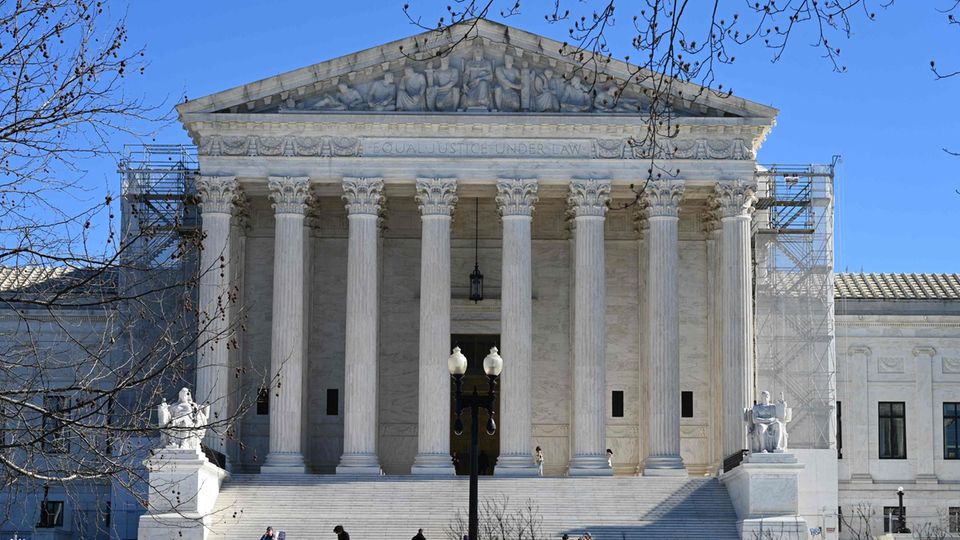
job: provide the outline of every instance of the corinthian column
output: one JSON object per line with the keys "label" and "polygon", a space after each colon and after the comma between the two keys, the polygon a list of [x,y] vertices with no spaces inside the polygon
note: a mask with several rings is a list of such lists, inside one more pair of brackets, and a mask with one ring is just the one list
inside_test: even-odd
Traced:
{"label": "corinthian column", "polygon": [[230,265],[232,261],[230,232],[233,206],[239,194],[239,188],[233,176],[201,176],[196,182],[201,201],[203,235],[200,256],[200,278],[198,295],[199,307],[196,382],[195,397],[198,402],[210,404],[210,424],[203,441],[205,446],[226,455],[225,435],[230,412],[228,408],[228,387],[230,378],[229,352],[228,347],[230,327],[229,312],[231,270]]}
{"label": "corinthian column", "polygon": [[682,181],[650,181],[644,191],[649,232],[648,237],[647,322],[649,410],[648,454],[644,464],[644,476],[683,476],[687,474],[680,453],[680,369],[679,346],[678,224],[679,205],[684,189]]}
{"label": "corinthian column", "polygon": [[500,456],[497,463],[496,475],[537,475],[537,469],[532,460],[532,286],[531,259],[531,226],[533,207],[537,199],[538,183],[532,179],[498,180],[496,199],[503,224],[501,318],[501,351],[506,367],[501,378],[502,402],[501,410],[506,412],[501,418]]}
{"label": "corinthian column", "polygon": [[455,474],[449,450],[450,412],[450,377],[447,366],[447,359],[450,353],[450,239],[451,215],[457,200],[455,178],[432,178],[416,180],[416,197],[422,217],[420,318],[419,336],[419,402],[418,451],[412,469],[412,474]]}
{"label": "corinthian column", "polygon": [[611,186],[608,180],[572,180],[568,199],[574,215],[575,227],[574,343],[573,374],[573,454],[569,467],[569,475],[613,475],[613,470],[608,465],[605,449],[606,391],[605,368],[605,271],[604,223]]}
{"label": "corinthian column", "polygon": [[377,346],[378,330],[378,223],[383,197],[383,183],[381,178],[344,178],[342,183],[348,216],[349,232],[347,285],[345,368],[344,447],[340,462],[336,470],[337,474],[366,474],[379,475],[381,471],[377,454],[377,403],[378,381]]}
{"label": "corinthian column", "polygon": [[754,365],[753,334],[751,244],[751,224],[752,204],[756,200],[754,184],[738,180],[718,183],[715,188],[714,201],[720,212],[722,225],[721,242],[721,274],[720,285],[722,290],[721,305],[722,321],[721,338],[722,342],[724,423],[723,454],[724,458],[747,447],[744,409],[753,406],[753,369]]}
{"label": "corinthian column", "polygon": [[275,212],[275,230],[271,354],[271,392],[269,452],[260,473],[304,473],[305,466],[301,448],[302,440],[302,418],[304,338],[304,263],[305,259],[304,214],[307,201],[310,195],[309,179],[304,177],[270,177],[268,185]]}

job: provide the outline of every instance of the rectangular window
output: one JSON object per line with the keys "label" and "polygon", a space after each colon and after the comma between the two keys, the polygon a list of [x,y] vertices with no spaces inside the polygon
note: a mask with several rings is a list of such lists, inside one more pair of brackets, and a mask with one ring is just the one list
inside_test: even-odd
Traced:
{"label": "rectangular window", "polygon": [[[899,516],[899,506],[883,506],[883,513],[884,533],[890,533],[898,530]],[[907,513],[906,506],[903,512],[905,519]]]}
{"label": "rectangular window", "polygon": [[102,520],[105,528],[109,529],[111,525],[111,521],[112,505],[111,501],[106,501],[103,509],[103,513]]}
{"label": "rectangular window", "polygon": [[837,429],[836,433],[837,443],[837,449],[838,459],[843,459],[842,450],[843,445],[842,432],[842,406],[841,401],[837,400],[836,403],[836,413]]}
{"label": "rectangular window", "polygon": [[948,532],[953,533],[960,533],[960,507],[949,507],[948,512]]}
{"label": "rectangular window", "polygon": [[339,413],[339,389],[332,388],[327,390],[326,407],[326,414],[329,416],[337,416]]}
{"label": "rectangular window", "polygon": [[879,402],[879,459],[907,459],[905,419],[905,402]]}
{"label": "rectangular window", "polygon": [[944,459],[960,459],[960,403],[954,402],[943,402],[943,426],[944,448]]}
{"label": "rectangular window", "polygon": [[263,386],[259,388],[257,397],[256,406],[256,415],[269,415],[269,391],[267,387]]}
{"label": "rectangular window", "polygon": [[681,418],[694,418],[693,395],[693,391],[681,391]]}
{"label": "rectangular window", "polygon": [[54,453],[65,453],[69,451],[69,447],[67,435],[62,415],[66,409],[66,397],[58,395],[49,395],[44,397],[44,407],[46,411],[42,418],[42,423],[41,427],[43,434],[41,446],[43,451]]}
{"label": "rectangular window", "polygon": [[37,525],[38,528],[50,528],[63,526],[63,515],[64,501],[45,501],[41,503],[40,519]]}
{"label": "rectangular window", "polygon": [[624,392],[620,390],[613,390],[612,393],[612,417],[624,417]]}
{"label": "rectangular window", "polygon": [[837,518],[837,532],[840,533],[843,531],[843,516],[842,507],[838,506]]}

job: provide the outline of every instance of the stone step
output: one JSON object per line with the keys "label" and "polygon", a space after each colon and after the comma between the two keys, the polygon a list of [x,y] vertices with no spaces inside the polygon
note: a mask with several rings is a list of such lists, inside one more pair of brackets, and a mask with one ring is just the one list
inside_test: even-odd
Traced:
{"label": "stone step", "polygon": [[[315,538],[334,540],[333,527],[342,523],[354,540],[410,538],[422,527],[428,539],[457,540],[450,528],[459,510],[465,521],[469,484],[467,478],[394,477],[358,478],[318,475],[263,475],[237,474],[224,484],[217,502],[213,539],[258,538],[267,525],[286,531],[288,540]],[[536,506],[543,538],[558,538],[565,533],[575,538],[588,529],[596,540],[626,540],[686,538],[695,539],[737,539],[735,515],[725,488],[714,478],[517,478],[481,477],[480,484],[481,507],[485,501],[504,501],[510,513],[523,509],[530,501]]]}

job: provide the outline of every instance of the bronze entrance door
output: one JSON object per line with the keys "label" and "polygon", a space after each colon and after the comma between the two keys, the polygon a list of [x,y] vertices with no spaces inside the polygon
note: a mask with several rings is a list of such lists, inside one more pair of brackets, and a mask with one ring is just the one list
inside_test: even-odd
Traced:
{"label": "bronze entrance door", "polygon": [[[484,334],[452,334],[451,339],[451,347],[459,347],[468,361],[468,368],[464,377],[463,386],[464,396],[472,392],[475,385],[480,394],[488,391],[488,380],[483,371],[482,364],[491,347],[499,347],[499,335]],[[451,379],[450,390],[450,437],[450,450],[457,458],[457,475],[469,475],[469,461],[471,420],[469,410],[464,411],[461,417],[464,424],[463,435],[457,436],[452,429],[454,418],[454,386]],[[480,416],[479,456],[480,474],[492,475],[499,453],[499,428],[493,436],[487,434],[485,430],[487,415],[486,411],[481,411]],[[498,388],[495,419],[499,427],[502,412],[500,406],[500,396]]]}

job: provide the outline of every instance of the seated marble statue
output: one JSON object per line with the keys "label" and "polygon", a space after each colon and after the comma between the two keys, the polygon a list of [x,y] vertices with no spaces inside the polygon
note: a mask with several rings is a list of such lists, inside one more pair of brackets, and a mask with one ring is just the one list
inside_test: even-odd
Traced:
{"label": "seated marble statue", "polygon": [[178,401],[172,405],[168,405],[165,398],[158,407],[158,422],[161,432],[162,441],[165,447],[183,449],[199,449],[201,441],[206,432],[209,415],[209,404],[199,405],[193,401],[190,391],[186,388],[182,388],[178,395]]}
{"label": "seated marble statue", "polygon": [[499,111],[519,111],[521,102],[520,95],[522,85],[521,76],[521,71],[514,67],[514,58],[508,55],[504,57],[504,65],[496,68],[495,73],[497,85],[495,89],[495,103]]}
{"label": "seated marble statue", "polygon": [[308,108],[318,109],[337,110],[362,110],[364,107],[364,101],[359,91],[350,87],[344,83],[337,84],[338,93],[325,96]]}
{"label": "seated marble statue", "polygon": [[454,111],[458,108],[460,101],[460,90],[458,86],[460,81],[459,70],[450,67],[448,56],[442,56],[438,69],[432,70],[428,69],[428,77],[431,81],[432,86],[427,89],[426,94],[427,104],[430,110],[441,111]]}
{"label": "seated marble statue", "polygon": [[749,409],[745,409],[744,416],[747,423],[752,453],[781,453],[786,451],[788,437],[785,425],[792,420],[792,409],[788,407],[781,392],[780,400],[776,403],[771,403],[769,391],[762,391],[761,396],[761,401]]}
{"label": "seated marble statue", "polygon": [[401,111],[422,111],[426,109],[426,103],[425,94],[427,85],[427,81],[425,75],[421,73],[417,73],[412,67],[405,67],[404,74],[399,81],[397,93],[397,109]]}
{"label": "seated marble statue", "polygon": [[371,110],[382,111],[395,110],[397,91],[392,73],[386,72],[381,80],[374,81],[370,87],[367,100]]}
{"label": "seated marble statue", "polygon": [[581,77],[574,75],[571,78],[563,94],[560,99],[560,106],[562,111],[579,112],[587,112],[591,110],[593,101],[589,89],[586,88]]}
{"label": "seated marble statue", "polygon": [[479,44],[474,48],[472,58],[464,61],[464,83],[462,101],[462,106],[467,110],[481,108],[487,109],[491,108],[490,89],[494,73],[492,63],[483,57],[483,48]]}
{"label": "seated marble statue", "polygon": [[533,108],[539,112],[555,112],[560,110],[560,97],[563,93],[564,88],[563,83],[560,79],[554,76],[554,71],[548,68],[544,70],[542,74],[536,76],[534,80],[534,91],[535,97],[533,101]]}

